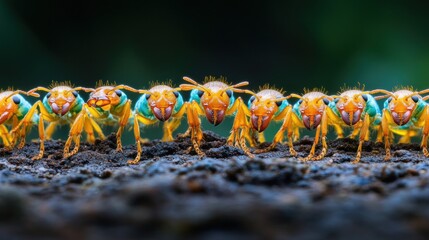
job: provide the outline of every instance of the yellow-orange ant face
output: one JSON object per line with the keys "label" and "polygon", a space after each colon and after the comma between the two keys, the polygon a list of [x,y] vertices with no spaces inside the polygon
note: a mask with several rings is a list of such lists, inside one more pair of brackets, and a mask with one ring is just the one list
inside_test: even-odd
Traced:
{"label": "yellow-orange ant face", "polygon": [[231,89],[225,90],[228,86],[224,83],[215,81],[216,82],[209,82],[204,85],[210,91],[206,92],[199,90],[198,94],[200,98],[201,104],[203,107],[206,117],[208,121],[216,126],[222,122],[225,118],[225,114],[230,104],[231,99],[233,92]]}
{"label": "yellow-orange ant face", "polygon": [[61,116],[66,114],[68,112],[78,96],[79,96],[77,91],[76,91],[70,87],[66,86],[59,86],[51,89],[51,90],[46,96],[49,105],[54,113]]}
{"label": "yellow-orange ant face", "polygon": [[350,90],[341,94],[340,97],[335,100],[337,109],[339,110],[342,119],[347,125],[351,126],[357,123],[361,118],[362,113],[366,105],[366,102],[368,99],[367,95],[358,90]]}
{"label": "yellow-orange ant face", "polygon": [[301,114],[303,123],[306,128],[310,130],[318,127],[321,121],[323,113],[326,107],[326,103],[330,103],[328,99],[324,98],[325,94],[318,92],[311,92],[302,96],[302,98],[298,102],[299,106],[299,110]]}
{"label": "yellow-orange ant face", "polygon": [[0,124],[2,124],[12,117],[18,110],[18,105],[20,104],[21,98],[17,95],[10,96],[12,93],[12,91],[6,91],[1,93],[0,94]]}
{"label": "yellow-orange ant face", "polygon": [[249,90],[237,89],[240,87],[250,84],[246,81],[245,81],[232,85],[231,86],[221,81],[217,81],[212,77],[207,77],[206,80],[210,80],[203,85],[198,84],[197,82],[193,80],[188,77],[183,77],[183,79],[192,84],[181,84],[180,87],[181,90],[192,90],[191,99],[195,100],[200,103],[207,118],[209,122],[216,126],[222,122],[225,117],[227,111],[230,106],[233,106],[235,100],[232,92],[245,92]]}
{"label": "yellow-orange ant face", "polygon": [[276,103],[283,103],[280,101],[281,102],[276,102],[272,100],[265,100],[259,101],[255,99],[252,104],[250,111],[251,111],[251,120],[253,128],[259,132],[263,131],[267,128],[273,117],[275,112],[277,112],[279,105]]}
{"label": "yellow-orange ant face", "polygon": [[149,90],[150,94],[146,94],[146,99],[147,97],[148,104],[156,118],[161,121],[165,121],[170,118],[174,110],[177,100],[179,93],[172,88],[168,86],[164,85],[159,85],[154,87]]}
{"label": "yellow-orange ant face", "polygon": [[416,107],[417,103],[421,98],[421,96],[413,94],[413,92],[406,90],[400,90],[392,94],[396,97],[389,97],[387,101],[388,103],[388,107],[391,113],[394,122],[398,125],[403,125],[409,122],[411,118],[412,113]]}
{"label": "yellow-orange ant face", "polygon": [[121,97],[123,93],[121,90],[116,89],[112,86],[104,86],[96,89],[91,93],[87,102],[88,105],[92,107],[99,107],[103,109],[104,111],[108,111],[111,107],[120,104],[121,100]]}
{"label": "yellow-orange ant face", "polygon": [[258,96],[251,96],[249,100],[250,110],[251,114],[250,118],[253,128],[259,132],[264,131],[268,126],[272,119],[274,115],[279,109],[279,107],[283,104],[283,100],[279,101],[274,100],[277,98],[283,97],[281,93],[274,90],[266,89],[261,91],[256,94]]}

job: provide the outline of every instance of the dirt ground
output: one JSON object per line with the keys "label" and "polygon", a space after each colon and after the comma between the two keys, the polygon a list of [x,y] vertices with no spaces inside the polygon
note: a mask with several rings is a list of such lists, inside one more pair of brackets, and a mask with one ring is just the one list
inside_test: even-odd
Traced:
{"label": "dirt ground", "polygon": [[[393,157],[390,162],[383,161],[383,144],[365,142],[362,163],[351,165],[357,146],[357,141],[348,139],[331,141],[327,157],[323,161],[303,162],[288,154],[287,148],[280,146],[273,152],[257,155],[256,159],[249,159],[238,149],[224,145],[225,139],[207,131],[202,148],[208,156],[200,160],[194,153],[185,153],[190,144],[189,139],[179,139],[170,143],[154,141],[143,145],[143,160],[137,165],[128,166],[127,161],[136,155],[134,145],[125,145],[123,154],[115,152],[115,138],[112,134],[106,141],[99,141],[94,145],[83,145],[80,152],[69,159],[62,159],[63,141],[47,141],[45,159],[34,161],[29,158],[38,152],[38,144],[29,143],[22,150],[0,151],[0,235],[2,239],[51,239],[55,238],[72,239],[169,239],[174,238],[199,239],[363,239],[424,239],[429,236],[429,160],[424,158],[417,144],[394,145],[392,151]],[[308,152],[312,139],[304,137],[294,148],[303,156]]]}

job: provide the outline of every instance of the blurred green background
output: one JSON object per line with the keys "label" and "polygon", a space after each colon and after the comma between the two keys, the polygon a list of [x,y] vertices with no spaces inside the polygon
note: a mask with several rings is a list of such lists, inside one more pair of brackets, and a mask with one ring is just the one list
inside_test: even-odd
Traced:
{"label": "blurred green background", "polygon": [[[38,86],[48,86],[52,80],[70,80],[76,85],[92,87],[98,79],[114,81],[138,88],[148,88],[150,81],[163,81],[171,79],[176,85],[182,82],[181,77],[185,75],[200,81],[207,75],[222,75],[227,77],[229,82],[250,81],[250,89],[257,90],[259,85],[270,83],[289,92],[302,93],[303,88],[324,87],[334,95],[342,85],[355,86],[357,82],[365,84],[366,88],[390,88],[400,85],[411,85],[418,89],[429,87],[429,59],[428,2],[412,1],[335,1],[329,0],[313,2],[299,1],[278,3],[259,1],[202,1],[198,2],[178,1],[137,1],[133,3],[96,1],[35,1],[11,0],[0,2],[0,76],[2,89],[11,86],[25,90]],[[224,136],[228,133],[232,122],[228,121],[215,128]],[[146,131],[142,133],[151,138],[162,136],[160,131]],[[269,137],[276,130],[276,126],[269,128]],[[129,94],[135,101],[138,96]],[[208,129],[216,129],[205,124]]]}

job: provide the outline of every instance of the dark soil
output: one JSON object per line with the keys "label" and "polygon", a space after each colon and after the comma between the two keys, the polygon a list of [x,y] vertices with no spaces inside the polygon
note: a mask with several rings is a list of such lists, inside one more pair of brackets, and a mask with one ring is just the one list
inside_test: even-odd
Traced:
{"label": "dark soil", "polygon": [[[348,139],[332,141],[326,159],[315,162],[303,162],[289,155],[286,147],[280,145],[274,152],[257,155],[257,159],[248,159],[241,150],[224,145],[225,139],[207,131],[202,148],[208,156],[200,160],[194,153],[186,154],[186,150],[190,145],[189,139],[180,138],[170,143],[155,141],[143,145],[143,158],[138,165],[129,166],[126,161],[133,158],[136,154],[134,145],[125,146],[123,153],[116,153],[114,135],[93,145],[83,145],[80,152],[69,159],[62,159],[63,141],[47,141],[45,158],[36,162],[29,159],[38,152],[38,144],[30,143],[21,150],[10,152],[1,149],[0,168],[0,235],[2,239],[50,239],[54,238],[77,239],[168,239],[172,238],[195,239],[360,239],[425,239],[429,234],[429,160],[422,155],[418,144],[394,145],[392,151],[393,157],[390,162],[383,161],[384,152],[382,143],[365,143],[362,163],[351,164],[357,147],[357,141]],[[304,137],[295,147],[301,157],[308,153],[312,139]]]}

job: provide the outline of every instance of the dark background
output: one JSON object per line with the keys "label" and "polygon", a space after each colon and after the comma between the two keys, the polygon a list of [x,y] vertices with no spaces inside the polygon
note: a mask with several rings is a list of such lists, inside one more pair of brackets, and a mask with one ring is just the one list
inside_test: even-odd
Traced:
{"label": "dark background", "polygon": [[[343,86],[356,86],[357,81],[366,85],[366,89],[377,88],[391,89],[399,85],[411,85],[418,89],[429,88],[429,58],[428,3],[405,1],[378,2],[372,1],[331,1],[307,2],[301,1],[277,3],[260,1],[221,2],[217,1],[192,2],[180,1],[138,1],[134,3],[94,1],[33,1],[12,0],[0,2],[0,76],[2,89],[11,86],[25,90],[38,86],[47,86],[53,81],[71,80],[74,84],[92,87],[98,79],[114,81],[138,88],[148,88],[150,81],[172,80],[176,85],[182,82],[181,77],[185,75],[200,81],[207,75],[224,75],[230,82],[249,81],[251,90],[257,90],[259,85],[270,83],[289,92],[302,93],[303,88],[324,87],[333,95]],[[217,128],[226,134],[231,125],[228,121]],[[138,96],[130,94],[134,100]]]}

